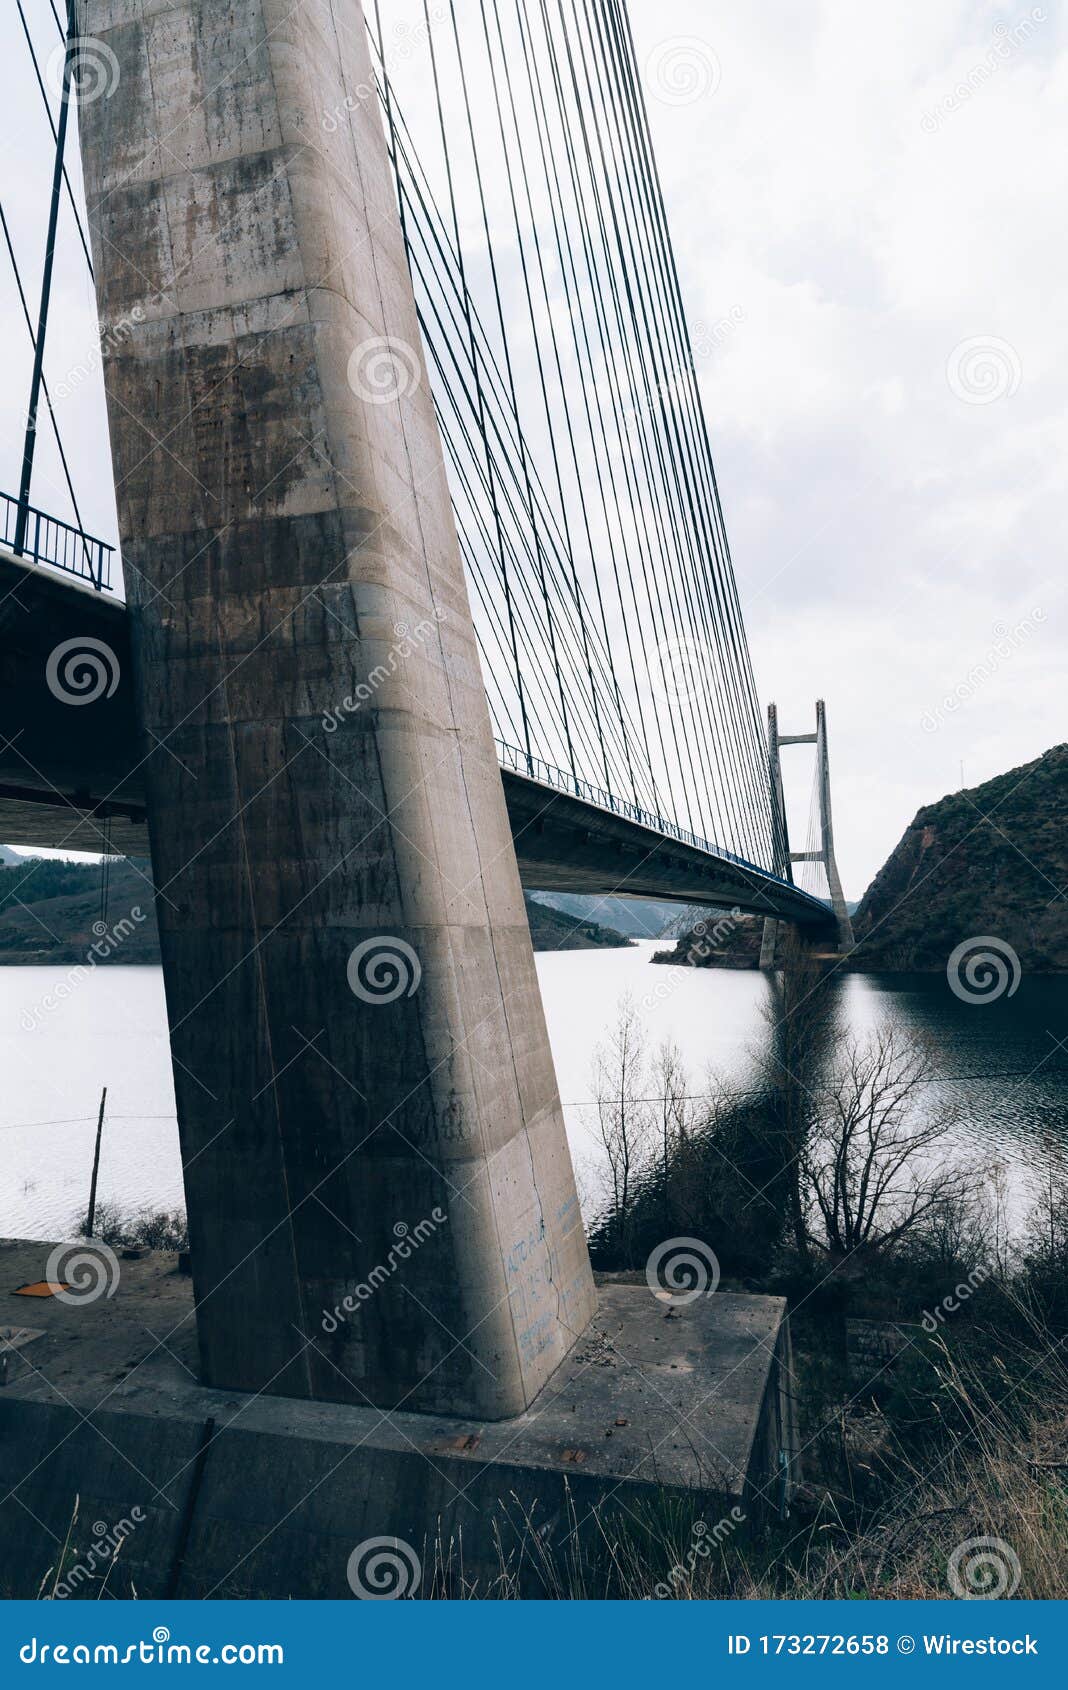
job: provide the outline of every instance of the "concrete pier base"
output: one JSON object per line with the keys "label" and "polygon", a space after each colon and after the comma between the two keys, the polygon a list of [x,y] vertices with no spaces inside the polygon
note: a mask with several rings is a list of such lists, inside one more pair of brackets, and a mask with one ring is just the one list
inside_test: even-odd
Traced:
{"label": "concrete pier base", "polygon": [[[83,103],[79,123],[129,617],[132,691],[150,837],[196,1292],[202,1379],[225,1389],[505,1418],[528,1406],[589,1323],[594,1294],[430,386],[359,0],[341,8],[262,0],[221,8],[204,0],[117,0],[89,9],[78,17],[114,68],[115,96]],[[357,1299],[326,1347],[314,1342],[320,1311]]]}
{"label": "concrete pier base", "polygon": [[[0,1248],[0,1313],[5,1321],[25,1321],[40,1330],[0,1404],[0,1595],[33,1596],[60,1555],[78,1496],[78,1518],[61,1571],[65,1595],[93,1599],[107,1573],[107,1595],[151,1597],[351,1597],[364,1590],[379,1552],[378,1576],[407,1580],[414,1596],[567,1593],[581,1567],[589,1596],[612,1595],[611,1574],[600,1565],[610,1543],[648,1544],[650,1591],[658,1576],[653,1552],[668,1527],[684,1546],[714,1532],[717,1545],[751,1530],[784,1506],[794,1444],[788,1387],[789,1339],[782,1299],[720,1293],[683,1306],[666,1305],[643,1285],[601,1284],[599,1313],[583,1341],[524,1414],[500,1423],[211,1390],[195,1382],[196,1345],[190,1285],[169,1254],[121,1263],[115,1295],[80,1304],[10,1294],[44,1273],[50,1246],[17,1242]],[[112,1570],[98,1551],[117,1538],[123,1542]]]}

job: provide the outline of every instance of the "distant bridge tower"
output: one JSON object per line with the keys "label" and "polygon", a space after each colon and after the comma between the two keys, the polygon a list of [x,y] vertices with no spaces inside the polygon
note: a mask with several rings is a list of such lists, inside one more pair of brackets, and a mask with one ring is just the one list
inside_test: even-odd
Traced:
{"label": "distant bridge tower", "polygon": [[[825,702],[821,699],[816,702],[816,727],[814,732],[795,735],[784,735],[779,732],[777,706],[771,703],[768,710],[768,738],[769,772],[775,830],[776,869],[792,882],[794,863],[816,862],[823,865],[830,900],[837,926],[839,948],[843,953],[853,949],[854,935],[837,866],[834,844]],[[790,851],[780,753],[783,746],[812,745],[817,748],[813,800],[818,814],[817,833],[819,848],[800,852]],[[770,916],[765,921],[760,960],[761,969],[773,968],[779,922]]]}

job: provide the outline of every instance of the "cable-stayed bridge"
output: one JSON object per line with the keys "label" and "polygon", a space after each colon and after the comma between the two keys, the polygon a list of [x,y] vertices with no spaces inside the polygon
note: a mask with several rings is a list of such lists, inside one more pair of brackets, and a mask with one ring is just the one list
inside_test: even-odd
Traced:
{"label": "cable-stayed bridge", "polygon": [[[547,816],[524,782],[567,794],[572,824],[584,804],[628,822],[639,864],[567,868],[542,849],[520,852],[526,882],[556,889],[632,889],[760,909],[819,923],[825,906],[794,892],[769,789],[767,757],[704,415],[628,21],[621,5],[374,8],[367,17],[371,57],[442,440],[501,766],[519,826]],[[47,758],[36,777],[15,741],[2,762],[7,801],[62,774],[62,797],[93,799],[92,823],[71,834],[71,815],[8,810],[7,836],[24,842],[96,849],[107,817],[114,845],[143,850],[142,805],[136,771],[118,788],[101,764],[61,770]],[[424,373],[418,348],[370,339],[355,351],[347,376],[373,402],[387,404]],[[79,549],[76,535],[47,520],[43,539],[31,524],[23,551],[102,581],[100,543]],[[111,66],[87,43],[73,73],[105,96]],[[651,852],[651,833],[687,847],[687,873],[661,847]],[[72,194],[64,208],[87,255],[83,220]],[[319,117],[325,132],[336,132],[347,115],[344,103]],[[19,507],[6,501],[7,539],[16,534]],[[699,854],[734,867],[700,873]],[[54,631],[76,639],[77,616]],[[136,746],[132,720],[121,737]]]}
{"label": "cable-stayed bridge", "polygon": [[[22,473],[0,569],[1,660],[12,683],[0,757],[0,838],[99,850],[152,848],[206,1378],[230,1386],[503,1416],[526,1407],[587,1323],[593,1296],[519,886],[639,893],[750,910],[826,930],[829,904],[794,883],[784,813],[757,699],[633,43],[621,0],[467,0],[430,6],[260,0],[219,20],[208,0],[179,0],[162,11],[112,0],[94,36],[90,6],[69,0],[40,308],[18,253],[9,246],[36,358]],[[62,211],[91,261],[99,313],[125,596],[102,544],[30,503],[37,425],[63,426],[46,384],[49,279]],[[460,1193],[475,1215],[442,1235],[412,1273],[440,1333],[391,1291],[324,1358],[301,1339],[307,1306],[334,1302],[386,1250],[385,1217]],[[85,184],[84,217],[63,174],[63,141],[75,96]],[[478,1329],[474,1369],[446,1341]]]}

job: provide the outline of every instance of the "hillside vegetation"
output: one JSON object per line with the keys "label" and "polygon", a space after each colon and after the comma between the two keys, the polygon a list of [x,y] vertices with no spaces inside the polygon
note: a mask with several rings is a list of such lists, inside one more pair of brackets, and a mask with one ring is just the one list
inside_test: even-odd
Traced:
{"label": "hillside vegetation", "polygon": [[1068,880],[1068,745],[1059,745],[1031,763],[921,809],[864,896],[854,922],[859,947],[850,961],[863,969],[941,971],[956,946],[976,936],[993,935],[1015,950],[1024,969],[1033,973],[1068,969],[1068,903],[1060,895]]}
{"label": "hillside vegetation", "polygon": [[95,963],[151,964],[159,961],[159,944],[152,887],[147,864],[121,858],[110,862],[106,903],[102,896],[101,866],[55,859],[27,859],[0,869],[0,965],[60,965],[85,963],[91,954]]}
{"label": "hillside vegetation", "polygon": [[[66,965],[86,962],[91,950],[95,963],[153,964],[161,960],[149,863],[115,859],[110,866],[106,904],[102,896],[100,865],[54,859],[24,858],[0,867],[0,965]],[[588,919],[579,919],[528,898],[526,904],[535,950],[572,950],[627,946],[632,942],[613,930]]]}

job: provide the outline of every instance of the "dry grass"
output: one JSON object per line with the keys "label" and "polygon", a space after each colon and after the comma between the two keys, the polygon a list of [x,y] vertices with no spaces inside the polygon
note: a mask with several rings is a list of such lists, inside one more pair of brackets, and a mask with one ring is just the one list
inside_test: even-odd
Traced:
{"label": "dry grass", "polygon": [[[842,1481],[806,1484],[790,1521],[759,1534],[690,1506],[639,1519],[608,1513],[588,1522],[582,1543],[574,1532],[564,1555],[551,1555],[536,1521],[509,1519],[509,1548],[491,1585],[464,1577],[455,1546],[439,1555],[439,1574],[426,1594],[515,1600],[537,1594],[558,1599],[951,1599],[963,1593],[1062,1601],[1068,1594],[1068,1378],[1064,1343],[1020,1306],[1016,1333],[956,1350],[942,1337],[931,1347],[938,1392],[930,1397],[928,1422],[919,1438],[882,1420],[872,1449],[871,1410],[867,1412],[863,1494]],[[848,1413],[836,1418],[835,1434],[843,1444],[851,1437]]]}

